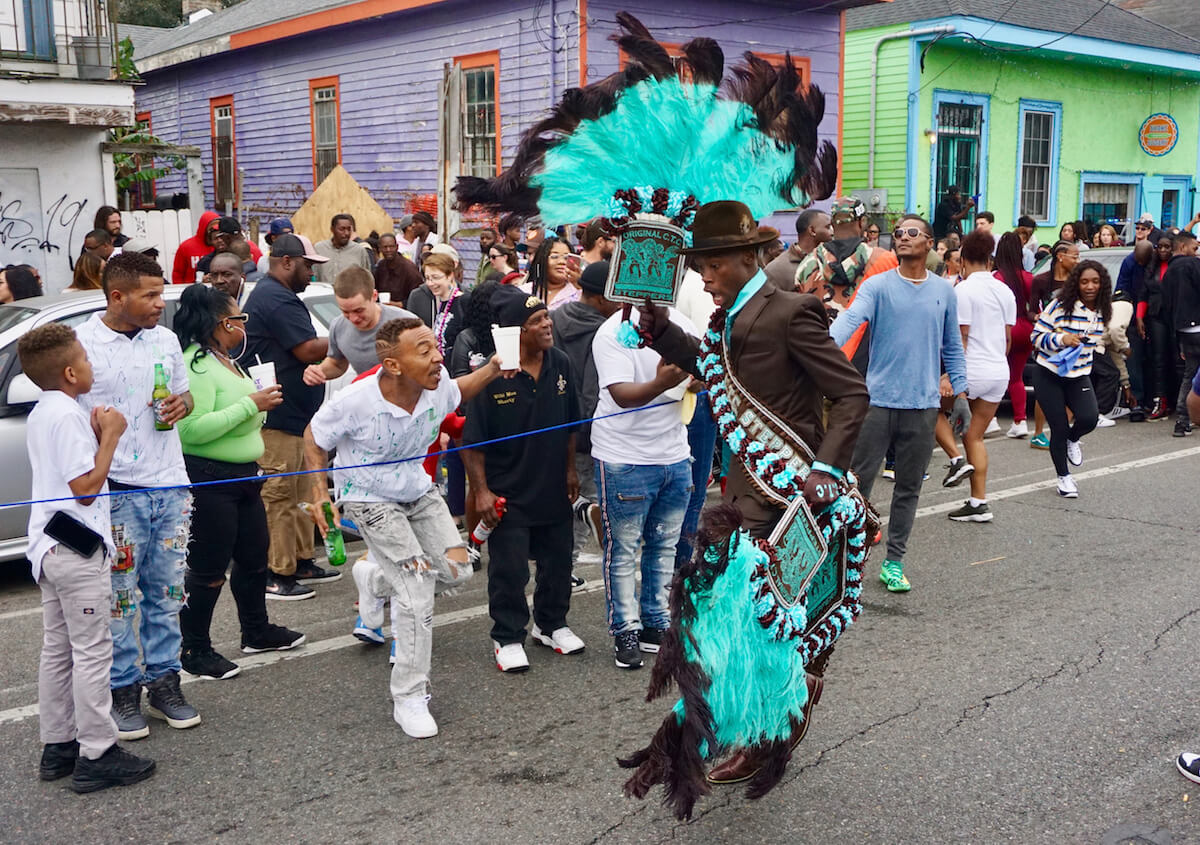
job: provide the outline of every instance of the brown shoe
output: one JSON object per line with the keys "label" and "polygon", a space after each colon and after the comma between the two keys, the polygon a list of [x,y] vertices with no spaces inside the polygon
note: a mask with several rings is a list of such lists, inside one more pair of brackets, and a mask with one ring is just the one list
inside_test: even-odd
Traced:
{"label": "brown shoe", "polygon": [[[761,766],[761,762],[754,748],[737,750],[729,759],[713,768],[706,777],[709,783],[723,785],[738,783],[748,780],[756,774]],[[799,724],[794,723],[793,731],[789,740],[791,749],[794,750],[806,736],[811,720],[812,709],[820,699],[823,688],[823,678],[808,673],[806,680],[808,691],[808,698],[803,708],[803,719]]]}

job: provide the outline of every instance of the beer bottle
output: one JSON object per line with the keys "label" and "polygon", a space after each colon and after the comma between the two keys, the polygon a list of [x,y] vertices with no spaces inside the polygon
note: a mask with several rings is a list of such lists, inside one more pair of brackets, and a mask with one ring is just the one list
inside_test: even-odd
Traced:
{"label": "beer bottle", "polygon": [[166,400],[170,395],[170,391],[168,387],[163,364],[156,362],[155,367],[154,387],[152,394],[152,399],[155,421],[155,429],[161,431],[172,430],[173,424],[165,422],[163,407]]}
{"label": "beer bottle", "polygon": [[342,566],[346,560],[346,554],[343,535],[341,529],[335,522],[331,503],[327,501],[322,503],[322,508],[327,527],[327,532],[324,539],[324,545],[328,561],[333,566]]}

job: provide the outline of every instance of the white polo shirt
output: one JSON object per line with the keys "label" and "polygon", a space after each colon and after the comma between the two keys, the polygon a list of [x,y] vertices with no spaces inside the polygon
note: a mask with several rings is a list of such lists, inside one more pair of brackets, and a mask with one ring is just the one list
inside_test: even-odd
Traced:
{"label": "white polo shirt", "polygon": [[[90,422],[89,415],[76,400],[58,390],[44,391],[26,421],[27,440],[32,471],[32,500],[56,499],[74,496],[68,483],[94,469],[98,442]],[[100,495],[86,507],[78,499],[32,504],[28,528],[29,543],[28,556],[35,581],[39,578],[44,555],[59,542],[44,534],[44,527],[56,511],[62,511],[78,520],[101,536],[109,555],[115,555],[110,522],[110,498]],[[106,482],[100,492],[108,492]]]}
{"label": "white polo shirt", "polygon": [[[327,451],[337,449],[333,467],[334,487],[338,501],[411,503],[432,489],[432,481],[423,469],[423,459],[431,443],[436,440],[443,418],[461,403],[461,393],[456,383],[443,366],[437,389],[423,391],[411,414],[383,397],[379,384],[380,373],[355,382],[340,391],[324,404],[309,423],[315,444]],[[406,458],[413,459],[401,463],[345,469],[385,461],[396,461]]]}
{"label": "white polo shirt", "polygon": [[103,323],[100,312],[74,330],[92,365],[94,382],[91,392],[79,396],[79,403],[89,412],[92,407],[110,405],[122,413],[128,422],[118,444],[109,475],[116,482],[141,487],[179,485],[189,482],[177,429],[160,431],[155,428],[155,415],[151,405],[156,364],[163,364],[171,394],[181,394],[189,390],[186,366],[176,334],[161,326],[141,330],[132,338],[114,331]]}

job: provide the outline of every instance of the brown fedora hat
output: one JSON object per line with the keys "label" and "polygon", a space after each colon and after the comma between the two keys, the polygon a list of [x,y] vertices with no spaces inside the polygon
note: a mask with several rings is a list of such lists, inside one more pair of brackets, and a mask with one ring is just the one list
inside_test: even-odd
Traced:
{"label": "brown fedora hat", "polygon": [[756,247],[770,243],[780,237],[777,229],[758,225],[747,205],[737,201],[714,201],[701,206],[696,212],[692,227],[693,245],[689,248],[679,250],[680,254],[687,255],[708,252],[729,251]]}

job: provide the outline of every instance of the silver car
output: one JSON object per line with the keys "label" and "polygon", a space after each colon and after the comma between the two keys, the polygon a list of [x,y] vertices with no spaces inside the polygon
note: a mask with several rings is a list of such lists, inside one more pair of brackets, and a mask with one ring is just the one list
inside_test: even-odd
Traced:
{"label": "silver car", "polygon": [[[72,327],[80,325],[105,308],[105,297],[99,290],[25,299],[13,304],[0,305],[0,465],[6,468],[0,480],[0,504],[28,500],[31,495],[31,471],[26,442],[26,419],[41,392],[22,371],[17,353],[17,343],[20,337],[33,328],[52,322],[59,322]],[[29,513],[28,506],[0,508],[0,563],[24,559],[28,544],[26,535]],[[312,284],[300,296],[308,308],[318,337],[327,336],[329,323],[340,314],[330,285]],[[184,285],[167,285],[164,291],[165,308],[159,324],[171,328]],[[336,381],[326,384],[327,395],[338,389],[354,377],[352,370]]]}

